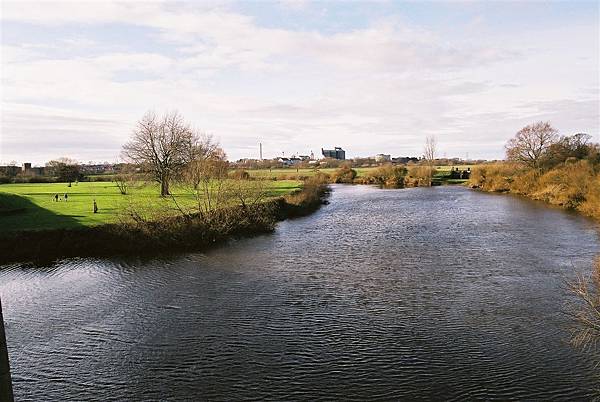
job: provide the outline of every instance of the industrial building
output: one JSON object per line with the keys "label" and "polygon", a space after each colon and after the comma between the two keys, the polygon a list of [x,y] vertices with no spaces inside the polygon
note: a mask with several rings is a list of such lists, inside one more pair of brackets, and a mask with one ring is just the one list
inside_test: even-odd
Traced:
{"label": "industrial building", "polygon": [[327,158],[331,158],[339,160],[345,160],[345,151],[340,147],[336,147],[332,150],[321,149],[323,157]]}

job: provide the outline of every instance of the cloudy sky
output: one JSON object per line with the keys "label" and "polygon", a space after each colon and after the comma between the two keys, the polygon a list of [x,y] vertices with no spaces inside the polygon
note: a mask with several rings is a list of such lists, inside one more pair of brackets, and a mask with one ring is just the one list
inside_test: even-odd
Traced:
{"label": "cloudy sky", "polygon": [[179,110],[195,127],[218,138],[231,159],[258,157],[258,143],[262,141],[265,156],[318,153],[321,147],[343,146],[350,157],[389,153],[393,155],[421,155],[425,136],[437,136],[440,155],[480,158],[501,158],[504,144],[520,127],[538,120],[549,120],[561,133],[588,132],[598,139],[600,122],[599,2],[403,2],[381,1],[359,2],[292,1],[210,2],[109,1],[60,3],[1,1],[1,117],[0,162],[41,162],[65,155],[83,161],[115,161],[137,120],[147,111]]}

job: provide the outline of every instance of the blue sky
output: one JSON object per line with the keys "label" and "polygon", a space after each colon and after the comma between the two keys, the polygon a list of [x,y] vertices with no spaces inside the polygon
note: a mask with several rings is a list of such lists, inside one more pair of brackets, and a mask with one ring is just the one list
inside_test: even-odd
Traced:
{"label": "blue sky", "polygon": [[218,138],[231,159],[258,156],[258,142],[262,142],[266,156],[317,153],[321,147],[343,146],[350,157],[389,153],[396,155],[421,155],[425,136],[437,136],[440,156],[502,158],[504,143],[521,127],[537,120],[549,120],[563,135],[584,131],[600,138],[599,2],[470,2],[316,1],[291,0],[272,2],[170,2],[148,1],[110,2],[1,2],[2,101],[0,163],[30,161],[40,164],[63,155],[83,161],[118,161],[120,149],[144,111],[178,110],[200,131]]}

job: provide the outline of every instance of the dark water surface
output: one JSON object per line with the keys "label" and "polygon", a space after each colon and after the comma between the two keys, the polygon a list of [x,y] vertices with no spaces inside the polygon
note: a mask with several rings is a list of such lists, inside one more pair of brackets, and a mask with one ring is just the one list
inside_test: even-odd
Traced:
{"label": "dark water surface", "polygon": [[484,194],[457,187],[397,190],[384,190],[363,186],[337,186],[328,205],[309,217],[281,223],[273,235],[237,241],[213,251],[148,261],[79,259],[67,260],[45,268],[10,266],[0,270],[0,285],[17,400],[54,401],[112,400],[367,399],[503,399],[589,399],[598,381],[592,362],[567,344],[569,319],[563,314],[569,297],[563,284],[577,271],[590,272],[592,256],[600,251],[600,245],[593,224],[584,218],[513,197]]}

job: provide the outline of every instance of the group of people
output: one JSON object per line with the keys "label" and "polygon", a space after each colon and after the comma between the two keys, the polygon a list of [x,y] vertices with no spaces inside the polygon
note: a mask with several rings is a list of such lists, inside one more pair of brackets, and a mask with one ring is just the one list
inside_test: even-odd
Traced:
{"label": "group of people", "polygon": [[[54,199],[56,202],[61,201],[63,200],[63,197],[60,197],[59,194],[55,194]],[[68,201],[68,194],[65,193],[64,195],[64,201]]]}
{"label": "group of people", "polygon": [[[68,200],[68,195],[66,192],[63,197],[58,194],[55,194],[55,196],[53,198],[55,202],[63,201],[63,198],[66,203]],[[93,211],[94,213],[98,213],[98,209],[97,204],[95,198],[93,201]]]}

